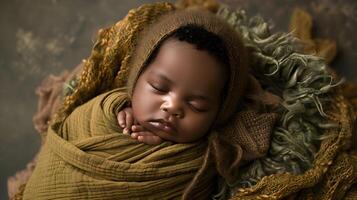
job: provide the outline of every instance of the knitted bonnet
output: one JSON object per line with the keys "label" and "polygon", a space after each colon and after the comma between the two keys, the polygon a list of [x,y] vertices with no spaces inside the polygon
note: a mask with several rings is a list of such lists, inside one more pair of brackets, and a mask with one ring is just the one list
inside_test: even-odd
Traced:
{"label": "knitted bonnet", "polygon": [[129,64],[128,68],[131,69],[127,85],[129,96],[132,96],[135,84],[141,73],[148,64],[148,59],[154,51],[168,36],[179,28],[188,25],[196,25],[218,36],[223,41],[226,48],[229,60],[228,62],[229,66],[227,66],[229,73],[229,81],[226,93],[227,93],[217,117],[215,124],[219,126],[227,122],[237,109],[239,100],[242,95],[246,85],[247,79],[247,72],[246,53],[241,40],[239,34],[224,21],[218,18],[211,13],[201,10],[176,10],[160,17],[159,19],[146,29],[142,33],[136,47],[135,52]]}

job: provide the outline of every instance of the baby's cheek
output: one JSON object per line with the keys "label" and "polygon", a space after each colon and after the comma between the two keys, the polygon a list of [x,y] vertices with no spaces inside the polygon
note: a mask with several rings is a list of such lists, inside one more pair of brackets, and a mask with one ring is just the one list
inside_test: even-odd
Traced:
{"label": "baby's cheek", "polygon": [[144,103],[141,103],[133,105],[133,114],[136,121],[141,125],[145,124],[143,123],[149,120],[152,120],[152,115],[153,113],[148,106]]}
{"label": "baby's cheek", "polygon": [[141,121],[140,109],[137,108],[139,107],[133,104],[132,111],[133,111],[133,115],[134,119],[138,122]]}
{"label": "baby's cheek", "polygon": [[186,136],[193,139],[198,139],[202,137],[207,133],[210,126],[209,120],[205,119],[192,119],[187,121],[185,126],[186,132]]}

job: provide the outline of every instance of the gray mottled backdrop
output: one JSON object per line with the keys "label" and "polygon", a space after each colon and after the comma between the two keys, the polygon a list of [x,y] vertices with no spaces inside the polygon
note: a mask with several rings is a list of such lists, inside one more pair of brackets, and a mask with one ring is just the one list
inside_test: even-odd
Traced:
{"label": "gray mottled backdrop", "polygon": [[[32,124],[32,115],[36,112],[37,100],[35,89],[48,74],[58,74],[63,70],[72,68],[89,55],[98,28],[109,26],[126,15],[128,10],[144,3],[155,2],[147,0],[124,1],[114,0],[2,0],[0,4],[0,117],[0,199],[7,199],[6,184],[7,177],[24,168],[27,162],[31,160],[38,150],[41,141]],[[332,66],[340,73],[345,75],[349,81],[357,81],[356,59],[357,55],[357,2],[353,0],[291,0],[287,1],[277,0],[227,0],[222,2],[233,7],[240,7],[246,9],[249,15],[259,14],[274,25],[276,31],[286,31],[288,26],[292,9],[296,6],[300,6],[314,15],[314,36],[337,40],[339,53]]]}

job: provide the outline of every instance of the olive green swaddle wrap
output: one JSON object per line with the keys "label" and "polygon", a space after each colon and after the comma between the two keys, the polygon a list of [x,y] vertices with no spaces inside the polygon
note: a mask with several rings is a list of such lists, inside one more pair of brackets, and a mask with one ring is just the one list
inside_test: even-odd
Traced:
{"label": "olive green swaddle wrap", "polygon": [[[152,146],[137,142],[127,135],[121,134],[116,119],[116,114],[125,103],[127,99],[126,95],[118,89],[101,95],[77,108],[64,122],[59,133],[49,129],[46,142],[39,156],[36,168],[26,186],[24,193],[24,199],[140,199],[157,199],[161,197],[174,198],[180,198],[186,186],[202,163],[206,142],[202,140],[195,143],[185,144],[173,144],[169,142],[165,142],[159,145]],[[203,198],[209,193],[212,175],[208,174],[196,192]]]}

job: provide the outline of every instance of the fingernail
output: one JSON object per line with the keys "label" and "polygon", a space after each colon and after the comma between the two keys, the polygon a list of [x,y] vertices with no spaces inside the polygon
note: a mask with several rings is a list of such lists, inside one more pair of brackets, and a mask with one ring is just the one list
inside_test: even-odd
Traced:
{"label": "fingernail", "polygon": [[143,140],[143,136],[138,136],[137,140],[142,141]]}
{"label": "fingernail", "polygon": [[128,134],[128,129],[126,128],[124,128],[123,131],[124,134]]}

